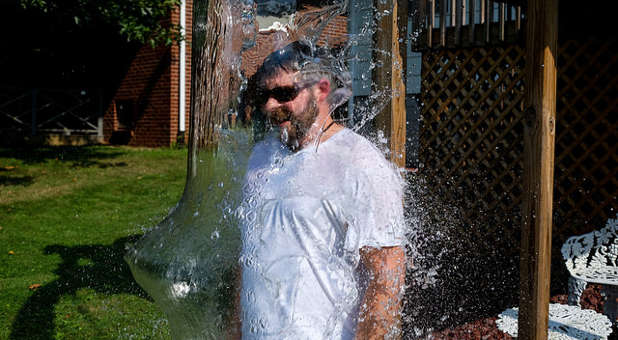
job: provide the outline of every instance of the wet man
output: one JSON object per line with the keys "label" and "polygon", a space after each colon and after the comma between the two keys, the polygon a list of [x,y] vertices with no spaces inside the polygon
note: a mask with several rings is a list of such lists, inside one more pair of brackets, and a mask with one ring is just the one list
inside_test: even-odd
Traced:
{"label": "wet man", "polygon": [[400,309],[406,268],[404,226],[402,202],[402,181],[394,168],[370,142],[334,121],[329,114],[347,98],[344,91],[336,88],[335,81],[326,59],[318,56],[307,44],[295,42],[267,57],[257,74],[259,106],[266,120],[277,131],[256,144],[249,162],[244,193],[242,234],[240,314],[243,339],[372,339],[395,338],[400,336]]}

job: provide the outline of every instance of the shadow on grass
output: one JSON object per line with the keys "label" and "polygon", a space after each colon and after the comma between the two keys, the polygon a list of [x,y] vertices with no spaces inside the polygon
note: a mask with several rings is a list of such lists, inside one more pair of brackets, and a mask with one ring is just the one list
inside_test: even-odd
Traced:
{"label": "shadow on grass", "polygon": [[[88,146],[44,146],[46,147],[26,148],[0,148],[0,158],[13,158],[22,160],[25,164],[37,164],[46,162],[50,160],[56,160],[64,162],[70,162],[72,167],[109,166],[109,164],[100,161],[113,159],[126,153],[121,150],[108,148]],[[121,164],[115,166],[122,166]]]}
{"label": "shadow on grass", "polygon": [[29,176],[16,176],[18,177],[6,176],[0,175],[0,186],[3,185],[19,185],[26,186],[30,185],[33,181],[35,177]]}
{"label": "shadow on grass", "polygon": [[[133,278],[128,266],[123,259],[126,243],[134,242],[142,235],[134,235],[118,239],[112,245],[92,245],[68,247],[61,245],[50,245],[45,248],[45,254],[59,254],[63,261],[54,272],[59,278],[38,288],[23,305],[12,325],[10,339],[55,339],[55,306],[63,296],[76,293],[80,288],[90,288],[99,293],[110,294],[132,294],[142,297],[148,296],[138,285]],[[79,260],[89,261],[84,265],[79,264]]]}

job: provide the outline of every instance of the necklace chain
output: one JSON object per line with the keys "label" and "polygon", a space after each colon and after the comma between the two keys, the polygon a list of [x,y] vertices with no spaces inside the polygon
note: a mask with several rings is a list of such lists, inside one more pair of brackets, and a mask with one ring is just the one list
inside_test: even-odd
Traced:
{"label": "necklace chain", "polygon": [[335,124],[335,123],[334,119],[322,132],[323,135],[331,126]]}

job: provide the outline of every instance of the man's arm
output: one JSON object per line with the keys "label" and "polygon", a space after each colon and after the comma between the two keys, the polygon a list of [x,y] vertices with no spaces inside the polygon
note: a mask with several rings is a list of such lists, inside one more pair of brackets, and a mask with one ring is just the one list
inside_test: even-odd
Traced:
{"label": "man's arm", "polygon": [[377,248],[365,247],[360,250],[361,260],[369,275],[369,283],[360,307],[360,312],[356,335],[355,339],[370,339],[401,338],[401,322],[400,313],[403,289],[405,282],[406,260],[404,248],[400,246],[392,247]]}

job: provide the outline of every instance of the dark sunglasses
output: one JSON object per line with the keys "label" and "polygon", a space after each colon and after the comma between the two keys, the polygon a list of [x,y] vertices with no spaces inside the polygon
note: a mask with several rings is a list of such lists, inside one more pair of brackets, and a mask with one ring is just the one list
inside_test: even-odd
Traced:
{"label": "dark sunglasses", "polygon": [[316,83],[306,83],[302,85],[276,87],[270,90],[266,89],[260,89],[258,92],[259,98],[265,102],[269,101],[267,100],[271,97],[281,103],[288,102],[294,100],[298,95],[301,91],[315,84]]}

